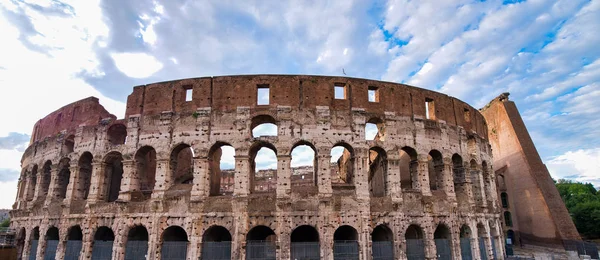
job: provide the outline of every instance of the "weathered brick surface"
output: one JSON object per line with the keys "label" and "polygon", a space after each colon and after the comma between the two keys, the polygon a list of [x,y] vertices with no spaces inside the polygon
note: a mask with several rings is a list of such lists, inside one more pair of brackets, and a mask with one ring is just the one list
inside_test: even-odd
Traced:
{"label": "weathered brick surface", "polygon": [[[109,227],[114,233],[113,259],[123,259],[129,231],[136,226],[143,225],[149,232],[148,260],[160,258],[164,230],[171,226],[181,227],[188,237],[188,259],[196,259],[202,255],[202,245],[214,226],[221,226],[230,233],[232,241],[232,259],[244,259],[247,234],[256,226],[262,225],[270,228],[275,235],[278,259],[290,259],[291,233],[302,224],[312,226],[319,234],[320,252],[322,259],[333,259],[334,232],[346,224],[356,231],[356,237],[346,237],[358,241],[360,259],[371,259],[371,234],[379,224],[389,229],[396,259],[406,259],[407,228],[417,224],[425,243],[425,258],[435,259],[436,227],[448,227],[454,259],[460,258],[459,238],[461,227],[467,227],[470,238],[484,237],[488,256],[492,256],[491,241],[502,244],[495,179],[492,174],[492,157],[484,117],[468,104],[443,94],[400,84],[345,77],[254,75],[195,78],[136,86],[128,98],[125,118],[120,120],[93,111],[76,124],[61,121],[32,141],[23,158],[23,172],[19,184],[20,191],[12,213],[12,226],[26,232],[23,255],[28,257],[35,227],[39,228],[40,242],[37,253],[40,257],[46,242],[44,236],[50,228],[57,227],[60,232],[59,255],[64,255],[67,234],[72,226],[79,225],[83,233],[83,259],[90,259],[95,234],[99,227]],[[277,169],[274,175],[276,188],[263,190],[253,188],[254,175],[254,157],[260,147],[271,147],[277,155]],[[235,148],[235,169],[233,175],[233,194],[213,196],[221,179],[217,162],[222,144]],[[315,151],[314,177],[303,180],[291,168],[291,151],[298,145],[307,145]],[[331,148],[341,143],[350,150],[341,159],[353,178],[332,180]],[[278,125],[278,136],[252,138],[252,127],[267,121]],[[376,122],[382,130],[375,140],[365,140],[366,122]],[[267,85],[270,90],[269,105],[257,105],[257,87]],[[74,134],[73,147],[69,148],[56,133],[73,128]],[[347,99],[334,99],[334,84],[347,87]],[[42,167],[49,165],[49,196],[42,186]],[[425,99],[435,101],[434,119],[426,119]],[[378,87],[380,102],[368,102],[368,87]],[[59,174],[65,167],[70,170],[68,185]],[[472,240],[473,257],[479,258],[479,244]],[[435,149],[441,156],[434,165],[429,153]],[[185,89],[193,89],[193,100],[185,102]],[[122,125],[126,139],[115,135]],[[455,195],[455,185],[461,187],[461,196]],[[462,177],[460,181],[455,178],[459,171]],[[56,120],[44,117],[41,122]],[[184,156],[181,151],[188,152],[193,156]],[[479,185],[473,185],[472,180],[479,180]]]}

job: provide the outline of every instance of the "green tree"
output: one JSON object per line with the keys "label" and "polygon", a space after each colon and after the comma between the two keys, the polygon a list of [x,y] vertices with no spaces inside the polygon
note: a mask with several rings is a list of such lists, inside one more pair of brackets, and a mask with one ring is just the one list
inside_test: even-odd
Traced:
{"label": "green tree", "polygon": [[10,225],[10,219],[8,218],[6,219],[1,222],[0,223],[0,227],[9,227]]}
{"label": "green tree", "polygon": [[593,239],[600,238],[600,192],[597,191],[591,183],[574,182],[570,180],[561,179],[556,182],[556,186],[570,214],[577,229],[582,236],[587,239]]}

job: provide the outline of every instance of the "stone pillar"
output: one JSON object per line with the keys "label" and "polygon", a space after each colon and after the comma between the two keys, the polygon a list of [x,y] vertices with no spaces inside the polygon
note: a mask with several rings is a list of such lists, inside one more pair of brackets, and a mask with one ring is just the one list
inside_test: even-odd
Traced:
{"label": "stone pillar", "polygon": [[122,160],[123,168],[123,176],[121,182],[119,195],[117,200],[126,202],[132,200],[132,192],[139,191],[140,189],[140,179],[137,170],[136,166],[135,161],[131,160]]}
{"label": "stone pillar", "polygon": [[468,199],[468,201],[472,208],[476,207],[475,206],[475,202],[474,198],[473,191],[472,179],[470,170],[468,170],[470,165],[466,162],[464,162],[463,167],[464,172],[465,176],[465,188],[467,193]]}
{"label": "stone pillar", "polygon": [[234,156],[236,164],[235,165],[236,173],[235,171],[234,182],[235,182],[234,187],[234,196],[247,197],[250,191],[250,187],[251,183],[250,184],[249,160],[249,156],[245,155]]}
{"label": "stone pillar", "polygon": [[58,165],[52,165],[51,168],[51,176],[50,183],[47,195],[46,194],[45,207],[46,207],[51,203],[53,199],[59,196],[60,184],[58,178],[59,170],[57,166]]}
{"label": "stone pillar", "polygon": [[78,166],[71,166],[70,169],[70,176],[65,197],[63,201],[65,205],[66,204],[69,205],[72,199],[78,199],[77,195],[75,194],[77,191],[77,187],[79,187],[78,182],[80,180],[79,175],[80,174]]}
{"label": "stone pillar", "polygon": [[492,248],[490,232],[489,225],[484,225],[485,233],[485,237],[484,235],[485,240],[485,244],[486,250],[488,257],[488,259],[493,259],[493,252]]}
{"label": "stone pillar", "polygon": [[105,170],[106,164],[102,162],[92,162],[92,175],[91,180],[90,191],[88,197],[88,203],[95,203],[104,200],[106,195],[105,194],[106,187],[105,178]]}
{"label": "stone pillar", "polygon": [[148,260],[149,259],[160,259],[160,238],[162,234],[163,233],[159,232],[159,227],[160,221],[153,221],[152,225],[147,230],[149,235],[147,243],[148,243],[148,251],[146,255]]}
{"label": "stone pillar", "polygon": [[123,260],[125,256],[125,252],[127,243],[127,232],[129,229],[126,224],[122,223],[121,223],[117,225],[117,229],[113,231],[115,236],[115,240],[113,242],[112,255],[112,259],[115,260]]}
{"label": "stone pillar", "polygon": [[[395,157],[398,155],[392,155],[394,156],[388,154],[388,159],[387,166],[388,164],[386,186],[388,191],[386,191],[387,195],[391,197],[393,203],[401,203],[402,201],[401,181],[400,174],[400,159]],[[398,154],[396,151],[394,154]]]}
{"label": "stone pillar", "polygon": [[44,255],[46,247],[46,236],[47,228],[44,229],[40,228],[39,231],[39,237],[37,249],[36,254],[36,259],[44,259]]}
{"label": "stone pillar", "polygon": [[12,206],[16,209],[22,209],[25,203],[25,187],[27,182],[26,179],[26,174],[22,174],[20,178],[18,179],[17,192],[15,202]]}
{"label": "stone pillar", "polygon": [[431,196],[432,194],[430,189],[429,178],[429,164],[428,155],[424,154],[426,155],[418,155],[418,168],[419,184],[421,188],[421,192],[423,196]]}
{"label": "stone pillar", "polygon": [[370,195],[369,190],[368,174],[369,170],[369,150],[364,148],[355,148],[355,154],[356,167],[354,170],[354,181],[356,193],[358,199],[368,199]]}
{"label": "stone pillar", "polygon": [[210,189],[210,174],[209,169],[208,158],[204,157],[194,157],[193,160],[193,186],[191,192],[191,201],[201,201],[208,196]]}
{"label": "stone pillar", "polygon": [[277,174],[276,178],[277,184],[276,190],[277,198],[289,198],[291,193],[291,156],[286,154],[287,155],[277,155]]}
{"label": "stone pillar", "polygon": [[444,191],[449,201],[455,202],[456,200],[456,196],[454,184],[454,178],[452,170],[452,162],[451,158],[445,158],[443,159],[444,163],[443,173],[444,179]]}
{"label": "stone pillar", "polygon": [[33,229],[27,230],[26,228],[25,240],[23,246],[21,257],[24,260],[29,260],[29,255],[31,248],[31,243],[33,236]]}
{"label": "stone pillar", "polygon": [[451,234],[451,243],[452,253],[453,259],[462,259],[462,255],[460,243],[460,224],[456,223],[449,226]]}
{"label": "stone pillar", "polygon": [[425,259],[429,260],[433,260],[437,259],[437,254],[436,245],[435,245],[433,229],[436,228],[433,226],[428,228],[423,226],[424,236],[425,255]]}
{"label": "stone pillar", "polygon": [[318,167],[314,169],[315,173],[315,178],[317,178],[317,182],[318,190],[319,195],[327,197],[330,197],[332,193],[331,178],[331,171],[330,167],[331,155],[326,153],[326,149],[317,149],[320,151],[317,157],[318,163]]}
{"label": "stone pillar", "polygon": [[[33,185],[33,179],[35,179],[31,176],[32,174],[30,170],[29,170],[26,175],[26,180],[25,184],[24,191],[23,201],[26,202],[30,201],[33,197],[35,192],[35,188]],[[28,206],[24,205],[24,208]]]}
{"label": "stone pillar", "polygon": [[[59,229],[59,242],[57,246],[56,252],[55,259],[64,259],[65,254],[66,250],[67,236],[67,229]],[[61,230],[65,230],[64,232]]]}
{"label": "stone pillar", "polygon": [[85,259],[83,260],[91,259],[93,247],[94,232],[97,230],[97,227],[88,227],[88,228],[93,231],[87,233],[84,229],[82,240],[82,250],[81,254],[80,259]]}
{"label": "stone pillar", "polygon": [[36,178],[36,184],[34,192],[33,201],[39,200],[40,199],[46,195],[46,190],[45,192],[42,188],[42,182],[44,173],[44,169],[42,167],[40,171],[39,169]]}
{"label": "stone pillar", "polygon": [[154,190],[153,191],[151,197],[154,200],[159,200],[163,198],[166,191],[171,187],[172,183],[172,174],[170,168],[170,159],[166,159],[162,158],[163,159],[157,159],[156,166],[156,170]]}

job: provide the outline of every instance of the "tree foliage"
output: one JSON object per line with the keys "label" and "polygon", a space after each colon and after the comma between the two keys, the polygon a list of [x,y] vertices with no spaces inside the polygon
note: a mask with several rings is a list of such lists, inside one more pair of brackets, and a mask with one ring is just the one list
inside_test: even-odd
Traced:
{"label": "tree foliage", "polygon": [[600,238],[600,192],[597,191],[591,183],[574,182],[570,180],[561,179],[556,182],[556,186],[570,214],[577,229],[582,236],[587,239],[595,239]]}
{"label": "tree foliage", "polygon": [[9,227],[10,225],[10,219],[8,218],[6,219],[1,222],[0,223],[0,227]]}

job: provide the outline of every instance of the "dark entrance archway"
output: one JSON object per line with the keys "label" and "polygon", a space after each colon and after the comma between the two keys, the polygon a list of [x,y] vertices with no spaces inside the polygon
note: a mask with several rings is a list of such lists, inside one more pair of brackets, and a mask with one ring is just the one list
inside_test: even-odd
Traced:
{"label": "dark entrance archway", "polygon": [[249,231],[246,237],[246,260],[265,260],[269,259],[276,260],[276,236],[274,232],[271,228],[264,226],[256,226]]}
{"label": "dark entrance archway", "polygon": [[335,260],[358,260],[359,256],[358,241],[358,234],[356,230],[352,227],[347,225],[343,225],[336,230],[334,234],[334,246],[333,251]]}
{"label": "dark entrance archway", "polygon": [[105,226],[100,226],[96,231],[94,238],[92,252],[92,260],[108,260],[112,259],[112,251],[114,239],[114,235],[113,231],[109,228]]}
{"label": "dark entrance archway", "polygon": [[39,241],[39,227],[35,227],[32,232],[33,234],[31,235],[32,239],[31,242],[29,256],[29,260],[35,260],[36,258],[36,254]]}
{"label": "dark entrance archway", "polygon": [[201,260],[231,260],[231,244],[232,238],[230,232],[225,228],[221,226],[212,226],[205,231],[203,236],[202,249],[202,253]]}
{"label": "dark entrance archway", "polygon": [[186,231],[182,228],[178,226],[171,226],[164,230],[162,237],[161,256],[161,260],[185,260],[187,255],[188,243],[188,239]]}
{"label": "dark entrance archway", "polygon": [[65,254],[64,260],[75,260],[79,259],[82,247],[82,232],[80,226],[76,225],[78,226],[75,226],[71,227],[68,233],[68,239],[66,243]]}
{"label": "dark entrance archway", "polygon": [[437,259],[446,260],[452,260],[452,254],[451,233],[448,227],[443,224],[439,224],[434,233],[434,240],[436,245]]}
{"label": "dark entrance archway", "polygon": [[148,250],[148,233],[146,227],[139,225],[141,226],[136,226],[131,229],[128,234],[125,253],[125,260],[145,260]]}
{"label": "dark entrance archway", "polygon": [[306,260],[320,259],[320,255],[319,236],[318,231],[314,227],[307,225],[303,225],[294,229],[291,235],[291,259],[308,259]]}
{"label": "dark entrance archway", "polygon": [[420,260],[425,259],[425,254],[423,236],[423,232],[421,228],[417,225],[412,224],[408,227],[405,234],[406,246],[406,255],[408,260]]}
{"label": "dark entrance archway", "polygon": [[54,260],[56,256],[56,252],[59,241],[59,232],[58,228],[54,227],[50,227],[46,233],[46,246],[44,254],[44,260]]}
{"label": "dark entrance archway", "polygon": [[460,230],[460,242],[461,254],[462,260],[470,260],[472,259],[472,255],[471,244],[472,234],[470,229],[467,225],[463,225]]}
{"label": "dark entrance archway", "polygon": [[372,254],[373,260],[394,260],[394,251],[393,234],[391,230],[385,225],[378,225],[373,231],[371,235],[372,239]]}

